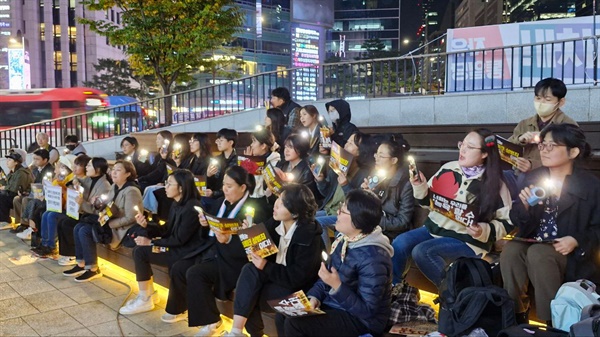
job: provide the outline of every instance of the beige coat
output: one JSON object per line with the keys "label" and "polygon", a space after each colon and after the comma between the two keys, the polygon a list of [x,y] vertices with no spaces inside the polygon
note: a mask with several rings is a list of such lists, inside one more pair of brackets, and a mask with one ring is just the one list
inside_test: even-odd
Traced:
{"label": "beige coat", "polygon": [[[527,132],[539,132],[538,123],[538,115],[533,116],[520,121],[513,131],[513,135],[509,139],[510,142],[520,145],[524,145],[524,158],[528,159],[532,164],[532,170],[541,166],[540,154],[536,144],[520,144],[519,137]],[[565,123],[569,124],[578,125],[576,122],[559,109],[550,121],[555,124],[561,124]]]}
{"label": "beige coat", "polygon": [[95,209],[91,201],[103,194],[108,194],[111,186],[107,179],[105,175],[100,177],[96,183],[91,191],[90,190],[92,179],[88,177],[81,180],[81,184],[84,188],[83,200],[80,206],[80,213],[87,214],[98,214],[99,211]]}
{"label": "beige coat", "polygon": [[142,196],[139,188],[134,185],[126,187],[118,194],[116,199],[114,199],[115,189],[115,185],[113,184],[108,195],[108,200],[113,200],[115,205],[118,209],[118,213],[107,223],[112,230],[112,240],[109,247],[114,250],[119,248],[127,230],[136,223],[135,218],[137,212],[133,209],[136,204],[140,210],[143,210]]}

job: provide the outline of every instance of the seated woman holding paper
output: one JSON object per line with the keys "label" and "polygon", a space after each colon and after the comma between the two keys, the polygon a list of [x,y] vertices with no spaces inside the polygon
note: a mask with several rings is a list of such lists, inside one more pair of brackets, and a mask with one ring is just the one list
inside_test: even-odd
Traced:
{"label": "seated woman holding paper", "polygon": [[421,206],[429,208],[431,203],[432,207],[423,227],[411,230],[400,235],[392,242],[394,249],[394,284],[399,284],[403,279],[412,258],[420,270],[434,285],[439,286],[446,266],[460,257],[468,257],[483,256],[491,250],[495,241],[501,239],[512,230],[509,214],[511,203],[510,194],[503,180],[503,176],[500,166],[498,149],[494,135],[488,129],[477,129],[468,133],[463,140],[458,143],[459,153],[459,160],[444,164],[428,182],[421,172],[411,178],[414,197]]}
{"label": "seated woman holding paper", "polygon": [[281,171],[278,170],[278,173],[285,182],[292,183],[297,183],[309,187],[319,205],[322,197],[317,188],[314,177],[311,171],[308,159],[308,154],[309,146],[308,139],[297,133],[293,133],[288,136],[284,143],[284,160],[280,161],[277,166]]}
{"label": "seated woman holding paper", "polygon": [[[55,173],[56,178],[65,177],[63,181],[56,181],[52,184],[62,186],[63,200],[64,200],[62,213],[50,210],[44,211],[39,220],[40,224],[41,244],[32,251],[40,256],[52,256],[58,253],[56,246],[57,234],[57,229],[59,221],[68,218],[66,209],[68,198],[68,187],[82,192],[83,188],[80,183],[85,177],[86,167],[91,158],[84,154],[73,157],[73,164],[72,169],[73,179],[69,180],[64,174],[68,170],[65,166],[65,154],[59,158],[59,164],[56,165],[57,167],[62,166],[59,170],[66,170]],[[45,203],[41,208],[45,209]],[[34,216],[32,220],[36,221]]]}
{"label": "seated woman holding paper", "polygon": [[255,161],[257,159],[262,161],[265,166],[270,164],[276,167],[279,162],[281,157],[279,153],[277,152],[278,146],[275,142],[275,139],[271,131],[265,128],[261,128],[260,130],[257,130],[252,133],[252,142],[244,152],[244,156],[237,156],[241,166],[245,168],[254,175],[256,186],[251,195],[252,198],[262,198],[271,195],[270,191],[266,188],[261,168],[259,168],[253,163],[251,159],[245,159],[246,156],[253,156]]}
{"label": "seated woman holding paper", "polygon": [[[230,300],[243,266],[248,264],[248,258],[238,236],[215,229],[211,227],[211,236],[215,242],[214,249],[212,256],[207,255],[197,264],[186,270],[180,270],[172,273],[172,282],[176,282],[176,286],[181,289],[187,289],[188,317],[189,326],[204,326],[220,324],[220,314],[214,299]],[[237,219],[240,223],[254,211],[253,221],[259,223],[265,221],[268,216],[261,207],[257,207],[255,200],[249,197],[249,191],[254,190],[254,179],[246,170],[239,166],[231,166],[225,172],[223,183],[224,198],[219,198],[212,209],[198,214],[201,225],[205,227],[209,226],[206,216],[213,216],[219,218]],[[204,337],[207,328],[203,328],[199,334]]]}
{"label": "seated woman holding paper", "polygon": [[80,184],[83,188],[83,194],[78,200],[80,213],[79,220],[69,217],[59,218],[56,225],[57,230],[59,253],[61,256],[58,261],[58,265],[71,265],[75,263],[75,243],[73,233],[75,226],[80,222],[87,218],[95,218],[100,210],[95,207],[99,202],[101,195],[106,195],[110,192],[111,185],[108,180],[107,173],[109,165],[106,159],[101,157],[93,157],[86,165],[85,170],[86,178],[80,181]]}
{"label": "seated woman holding paper", "polygon": [[[168,220],[162,227],[155,223],[149,224],[141,212],[137,212],[136,221],[140,226],[146,229],[148,236],[137,236],[134,240],[137,245],[133,250],[137,282],[139,286],[139,293],[137,297],[129,301],[119,309],[119,313],[126,315],[149,311],[154,309],[155,302],[158,298],[155,294],[151,264],[166,266],[170,269],[176,264],[189,264],[197,255],[205,252],[213,245],[208,236],[208,228],[200,226],[195,208],[200,206],[199,194],[194,184],[194,178],[191,172],[187,170],[176,170],[168,177],[165,188],[167,197],[173,200]],[[186,311],[185,300],[186,292],[179,288],[174,287],[175,283],[171,282],[163,321],[176,321],[178,314]]]}
{"label": "seated woman holding paper", "polygon": [[515,203],[510,213],[511,220],[518,229],[515,240],[507,243],[501,254],[500,263],[504,286],[514,301],[518,323],[528,322],[529,302],[526,291],[530,283],[535,291],[536,310],[538,318],[549,322],[552,318],[550,304],[557,291],[563,283],[584,279],[600,284],[600,265],[597,258],[600,244],[600,180],[594,175],[581,168],[579,162],[590,155],[590,148],[580,127],[568,124],[554,124],[547,127],[539,136],[542,141],[539,145],[542,167],[532,171],[526,177],[526,186],[519,194],[520,201]]}
{"label": "seated woman holding paper", "polygon": [[[243,336],[242,331],[245,327],[251,336],[262,337],[264,327],[260,311],[272,311],[266,301],[280,298],[301,290],[308,290],[316,280],[324,247],[320,236],[322,231],[320,226],[313,220],[317,205],[312,193],[308,187],[297,184],[289,184],[282,188],[280,196],[275,203],[273,217],[263,224],[273,243],[278,249],[277,254],[262,258],[257,252],[251,252],[251,264],[246,264],[242,270],[237,283],[234,304],[234,313],[232,329],[229,336]],[[217,328],[209,326],[204,332],[208,333]]]}
{"label": "seated woman holding paper", "polygon": [[[134,209],[136,205],[140,210],[143,204],[139,187],[135,182],[136,176],[135,168],[131,162],[118,160],[112,168],[111,173],[113,184],[106,199],[108,203],[101,212],[98,220],[87,220],[90,222],[81,222],[75,226],[74,233],[75,240],[76,264],[73,268],[63,272],[64,276],[75,276],[75,282],[88,282],[103,275],[98,267],[96,246],[97,240],[107,240],[101,243],[109,243],[111,249],[118,249],[127,231],[135,222],[135,217],[137,213]],[[109,236],[105,238],[101,237],[103,234]]]}
{"label": "seated woman holding paper", "polygon": [[385,331],[390,313],[392,264],[391,257],[394,252],[387,237],[383,235],[378,224],[382,215],[381,200],[370,191],[357,189],[348,193],[346,201],[339,209],[336,230],[341,233],[334,243],[329,257],[326,262],[322,263],[318,274],[320,278],[307,293],[311,308],[323,310],[326,315],[314,315],[295,318],[278,315],[276,320],[283,325],[283,331],[278,329],[278,336],[341,336],[382,335]]}
{"label": "seated woman holding paper", "polygon": [[[347,173],[340,172],[340,175],[330,168],[324,157],[317,158],[317,162],[313,164],[312,169],[316,181],[317,187],[324,198],[321,209],[316,214],[316,221],[322,226],[323,230],[322,237],[328,252],[331,246],[331,242],[329,236],[329,229],[333,230],[337,219],[337,210],[344,201],[347,194],[354,189],[359,188],[365,179],[373,169],[375,164],[374,155],[378,147],[373,136],[356,131],[348,140],[344,146],[344,149],[354,156]],[[316,172],[318,164],[324,166],[320,172]]]}

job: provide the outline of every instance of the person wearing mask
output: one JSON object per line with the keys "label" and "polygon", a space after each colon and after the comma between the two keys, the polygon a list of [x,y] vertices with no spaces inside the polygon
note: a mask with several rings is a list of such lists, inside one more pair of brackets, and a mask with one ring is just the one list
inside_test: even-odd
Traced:
{"label": "person wearing mask", "polygon": [[[18,152],[11,151],[4,157],[7,158],[6,162],[9,172],[7,176],[0,179],[0,225],[5,226],[11,222],[10,215],[10,211],[13,207],[13,200],[19,193],[28,192],[30,191],[33,176],[30,170],[22,165],[24,159]],[[24,231],[27,228],[23,228]]]}
{"label": "person wearing mask", "polygon": [[[136,215],[136,223],[146,230],[147,234],[135,237],[136,246],[133,250],[133,256],[135,265],[136,281],[138,282],[139,292],[137,297],[129,301],[118,310],[120,314],[127,315],[150,311],[154,309],[156,294],[154,289],[153,274],[151,264],[166,266],[171,270],[174,265],[179,263],[188,264],[187,259],[207,250],[211,247],[212,243],[208,236],[209,230],[205,227],[201,227],[194,207],[200,207],[199,193],[194,184],[194,177],[190,171],[178,169],[169,175],[165,188],[167,197],[173,199],[168,219],[163,227],[155,223],[149,223],[141,212]],[[183,313],[187,309],[185,297],[186,292],[176,287],[176,283],[171,281],[166,306],[166,313],[161,317],[162,321],[174,323],[179,320],[177,314]],[[169,249],[163,252],[155,251],[157,247]]]}
{"label": "person wearing mask", "polygon": [[[426,277],[439,288],[446,266],[460,257],[482,257],[492,249],[494,243],[511,231],[513,227],[509,217],[511,203],[510,194],[505,184],[500,166],[500,157],[494,134],[488,129],[477,129],[468,133],[463,140],[458,143],[459,153],[458,161],[454,161],[444,164],[428,182],[421,171],[411,179],[414,197],[423,208],[432,206],[423,226],[404,233],[396,237],[392,243],[394,250],[394,285],[400,285],[408,269],[411,259]],[[474,214],[479,214],[475,219]]]}
{"label": "person wearing mask", "polygon": [[503,172],[513,200],[518,201],[518,194],[524,186],[523,183],[526,175],[520,173],[526,173],[541,166],[540,155],[537,145],[540,141],[540,131],[551,124],[561,124],[565,123],[569,124],[578,125],[575,121],[564,113],[561,109],[566,102],[567,88],[563,81],[555,78],[545,78],[537,83],[534,89],[534,99],[533,104],[537,113],[533,116],[522,120],[516,126],[508,140],[512,143],[519,145],[524,146],[524,156],[517,158],[517,165],[513,169]]}
{"label": "person wearing mask", "polygon": [[[244,326],[250,335],[258,337],[263,336],[264,327],[260,311],[272,311],[266,301],[283,297],[300,290],[308,290],[317,279],[317,275],[322,259],[323,245],[320,235],[322,230],[314,220],[317,204],[311,191],[305,186],[297,184],[290,184],[283,187],[281,194],[275,203],[273,217],[265,222],[265,226],[278,250],[277,254],[264,258],[253,253],[251,264],[247,264],[243,267],[237,283],[234,304],[234,317],[231,331],[223,336],[244,336],[243,332]],[[255,225],[244,223],[249,226]]]}
{"label": "person wearing mask", "polygon": [[336,229],[340,234],[333,245],[327,262],[322,262],[318,273],[319,279],[307,293],[311,306],[322,310],[327,314],[304,317],[287,318],[278,313],[276,320],[282,323],[278,327],[278,336],[379,336],[384,334],[391,311],[391,277],[392,271],[391,256],[395,253],[387,237],[383,235],[379,226],[382,211],[380,199],[369,191],[357,189],[349,192],[345,202],[339,209]]}
{"label": "person wearing mask", "polygon": [[[135,217],[137,213],[134,209],[135,205],[141,210],[143,206],[141,193],[139,188],[135,182],[136,176],[135,168],[131,162],[127,161],[118,160],[112,168],[111,173],[113,184],[107,197],[108,202],[112,201],[117,211],[104,225],[110,227],[110,249],[115,250],[119,248],[124,237],[128,229],[135,224]],[[76,260],[77,264],[72,268],[63,272],[63,276],[74,277],[76,282],[87,282],[103,276],[98,266],[98,260],[95,237],[96,235],[96,228],[101,227],[100,223],[97,221],[93,223],[80,222],[74,229]]]}
{"label": "person wearing mask", "polygon": [[[577,126],[570,124],[552,124],[540,133],[541,141],[538,145],[542,166],[530,172],[526,177],[525,186],[519,194],[519,201],[514,203],[510,213],[510,218],[517,229],[516,238],[505,245],[500,256],[500,265],[504,287],[515,303],[517,323],[527,323],[530,304],[527,288],[533,286],[537,317],[552,327],[551,301],[562,284],[584,279],[600,285],[600,264],[597,258],[600,251],[600,180],[593,174],[581,167],[580,162],[590,155],[590,147],[582,130]],[[543,187],[546,195],[545,199],[532,200],[533,187]]]}
{"label": "person wearing mask", "polygon": [[329,114],[330,119],[333,124],[333,128],[331,132],[331,139],[341,146],[344,146],[350,136],[359,129],[354,124],[350,122],[351,118],[351,112],[350,107],[347,101],[340,99],[329,102],[325,104],[326,108]]}
{"label": "person wearing mask", "polygon": [[75,135],[67,135],[64,140],[64,143],[66,148],[64,152],[64,154],[71,154],[77,156],[88,153],[87,152],[82,143],[79,142],[79,138]]}
{"label": "person wearing mask", "polygon": [[285,118],[286,125],[292,130],[300,125],[294,125],[294,122],[297,121],[296,113],[298,113],[293,110],[301,106],[293,101],[291,97],[290,93],[288,89],[284,87],[279,87],[271,91],[270,105],[274,108],[280,109],[282,111]]}

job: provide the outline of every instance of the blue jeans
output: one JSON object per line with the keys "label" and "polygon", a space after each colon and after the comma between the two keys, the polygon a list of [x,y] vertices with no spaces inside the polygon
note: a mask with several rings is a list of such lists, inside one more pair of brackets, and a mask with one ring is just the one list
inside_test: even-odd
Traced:
{"label": "blue jeans", "polygon": [[337,220],[337,216],[318,216],[317,218],[316,216],[316,221],[320,224],[323,230],[322,237],[327,252],[329,253],[331,249],[331,243],[328,229],[331,229],[335,231],[335,224]]}
{"label": "blue jeans", "polygon": [[156,185],[152,185],[154,186],[149,186],[144,190],[143,199],[143,205],[146,210],[153,214],[157,214],[158,212],[158,201],[156,197],[153,192],[158,189],[165,188],[164,186]]}
{"label": "blue jeans", "polygon": [[394,270],[393,283],[396,284],[402,281],[410,264],[410,258],[412,258],[416,265],[427,278],[435,285],[439,287],[445,270],[446,266],[460,257],[472,257],[476,256],[475,252],[465,243],[457,239],[448,237],[434,238],[429,232],[426,227],[422,227],[406,232],[400,235],[393,240],[392,245],[394,249],[394,254],[392,259]]}
{"label": "blue jeans", "polygon": [[78,263],[85,262],[85,269],[95,269],[98,263],[97,260],[97,250],[96,243],[93,237],[93,230],[94,225],[85,223],[80,223],[75,226],[73,233],[74,233],[76,260]]}
{"label": "blue jeans", "polygon": [[42,245],[51,248],[56,248],[57,231],[57,225],[58,221],[66,216],[66,214],[49,211],[47,211],[42,214],[41,227],[41,235],[42,233],[41,243]]}

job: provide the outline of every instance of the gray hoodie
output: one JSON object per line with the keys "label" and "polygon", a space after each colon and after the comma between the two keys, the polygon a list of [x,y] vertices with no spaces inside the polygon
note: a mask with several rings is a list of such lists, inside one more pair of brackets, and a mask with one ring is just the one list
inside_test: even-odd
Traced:
{"label": "gray hoodie", "polygon": [[392,257],[394,253],[393,247],[391,245],[388,238],[383,234],[380,226],[377,226],[368,236],[363,239],[356,242],[350,242],[347,247],[350,249],[371,245],[379,246],[387,251],[390,257]]}

